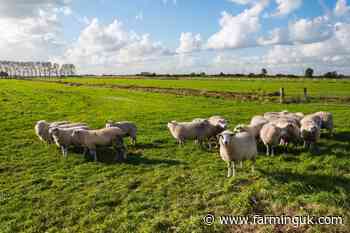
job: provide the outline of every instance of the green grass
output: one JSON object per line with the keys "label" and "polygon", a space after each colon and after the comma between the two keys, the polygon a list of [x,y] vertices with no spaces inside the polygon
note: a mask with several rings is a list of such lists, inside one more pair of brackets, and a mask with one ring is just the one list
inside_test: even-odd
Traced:
{"label": "green grass", "polygon": [[[217,216],[233,214],[240,215],[252,214],[273,215],[343,215],[347,221],[345,226],[309,226],[295,229],[291,232],[349,232],[350,190],[350,131],[349,108],[341,105],[331,106],[315,104],[286,105],[236,102],[220,99],[137,92],[87,87],[69,87],[59,84],[12,80],[0,80],[0,140],[2,144],[0,150],[0,232],[8,233],[19,232],[197,232],[257,232],[279,232],[276,226],[255,226],[250,230],[244,230],[249,226],[223,226],[217,223],[212,226],[205,226],[200,220],[209,211]],[[243,169],[239,169],[236,178],[226,179],[226,166],[215,151],[211,152],[201,150],[197,145],[189,142],[182,148],[178,147],[167,131],[166,123],[171,120],[190,120],[197,117],[206,117],[219,114],[227,118],[232,125],[248,121],[254,115],[269,111],[285,110],[309,112],[324,110],[333,112],[337,131],[334,139],[322,138],[320,145],[321,154],[315,155],[301,151],[285,156],[267,157],[261,154],[258,159],[255,174],[250,172],[250,162],[245,163]],[[96,128],[103,127],[107,119],[135,121],[139,129],[138,147],[128,146],[129,159],[125,162],[114,164],[88,162],[79,154],[70,151],[68,159],[64,159],[54,145],[46,146],[37,139],[33,129],[35,122],[41,119],[83,121]],[[103,156],[110,156],[110,150],[105,150]]]}
{"label": "green grass", "polygon": [[303,88],[307,87],[308,91],[311,96],[350,96],[350,82],[347,80],[313,80],[305,79],[301,80],[295,79],[290,79],[274,80],[270,79],[262,80],[257,79],[249,80],[217,80],[197,79],[193,80],[189,79],[173,80],[145,79],[121,78],[68,78],[63,80],[88,84],[108,84],[129,85],[153,87],[174,88],[184,88],[197,89],[211,91],[245,92],[269,93],[279,91],[280,87],[284,87],[287,96],[303,96]]}

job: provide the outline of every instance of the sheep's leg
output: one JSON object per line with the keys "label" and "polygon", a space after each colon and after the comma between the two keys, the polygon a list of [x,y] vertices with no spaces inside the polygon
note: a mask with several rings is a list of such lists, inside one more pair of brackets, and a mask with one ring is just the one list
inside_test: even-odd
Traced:
{"label": "sheep's leg", "polygon": [[243,161],[240,161],[240,167],[242,170],[243,166]]}
{"label": "sheep's leg", "polygon": [[235,176],[235,163],[233,160],[231,164],[232,168],[232,176]]}
{"label": "sheep's leg", "polygon": [[270,148],[268,144],[266,144],[266,155],[269,156],[270,154]]}
{"label": "sheep's leg", "polygon": [[252,168],[252,173],[255,173],[255,169],[256,159],[255,158],[251,161],[253,161]]}
{"label": "sheep's leg", "polygon": [[271,147],[271,155],[273,158],[274,154],[274,149],[275,149],[273,145]]}
{"label": "sheep's leg", "polygon": [[65,158],[67,157],[68,151],[67,147],[61,146],[62,153]]}
{"label": "sheep's leg", "polygon": [[328,130],[329,132],[330,137],[333,137],[334,135],[333,129],[331,128]]}
{"label": "sheep's leg", "polygon": [[93,157],[94,157],[94,161],[97,162],[98,161],[97,158],[97,154],[96,149],[90,149],[90,152]]}
{"label": "sheep's leg", "polygon": [[132,139],[132,143],[135,147],[136,143],[136,137],[133,137]]}
{"label": "sheep's leg", "polygon": [[231,162],[232,161],[228,161],[227,164],[228,171],[227,176],[228,178],[232,176]]}

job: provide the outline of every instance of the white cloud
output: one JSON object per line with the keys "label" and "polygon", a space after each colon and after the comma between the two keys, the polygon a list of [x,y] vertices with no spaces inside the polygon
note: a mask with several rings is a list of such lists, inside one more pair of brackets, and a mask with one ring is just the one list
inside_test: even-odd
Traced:
{"label": "white cloud", "polygon": [[162,56],[170,55],[169,49],[167,49],[158,42],[153,42],[148,34],[143,35],[139,35],[134,32],[125,30],[122,24],[118,20],[114,20],[111,24],[107,25],[100,24],[97,18],[95,18],[83,29],[74,45],[66,49],[63,57],[57,57],[56,60],[63,60],[71,62],[81,66],[97,65],[108,66],[115,66],[119,64],[126,64],[142,62],[154,59],[161,59]]}
{"label": "white cloud", "polygon": [[347,4],[346,0],[338,0],[335,7],[334,12],[335,15],[338,16],[342,16],[348,14],[350,12],[350,8]]}
{"label": "white cloud", "polygon": [[289,34],[288,30],[280,28],[275,28],[269,32],[269,37],[259,37],[257,40],[258,44],[263,46],[267,45],[284,44],[290,44]]}
{"label": "white cloud", "polygon": [[238,4],[242,5],[246,5],[249,4],[253,2],[252,0],[228,0],[228,1]]}
{"label": "white cloud", "polygon": [[51,9],[50,11],[38,10],[37,16],[21,18],[5,17],[0,18],[0,35],[1,33],[0,42],[0,59],[13,60],[46,60],[51,54],[56,54],[63,48],[64,42],[61,24],[60,24],[58,16],[55,10]]}
{"label": "white cloud", "polygon": [[295,22],[290,24],[289,26],[289,30],[290,36],[292,41],[298,43],[312,43],[320,41],[327,39],[331,37],[334,30],[329,18],[326,16],[321,16],[315,18],[311,20],[304,19],[300,19]]}
{"label": "white cloud", "polygon": [[207,43],[207,47],[211,49],[216,49],[237,48],[250,46],[256,44],[255,38],[256,34],[260,29],[260,15],[268,4],[268,0],[262,0],[254,5],[250,8],[245,10],[241,13],[235,16],[233,16],[227,12],[223,12],[220,21],[221,30],[216,33],[209,38]]}
{"label": "white cloud", "polygon": [[178,48],[176,50],[177,53],[189,53],[195,51],[199,51],[202,47],[202,40],[200,34],[194,35],[192,33],[188,32],[186,33],[181,33],[180,40],[180,44]]}
{"label": "white cloud", "polygon": [[302,0],[276,0],[277,6],[277,11],[271,16],[282,16],[287,15],[298,9],[302,4]]}
{"label": "white cloud", "polygon": [[3,18],[7,17],[16,18],[22,18],[35,17],[39,15],[39,10],[50,12],[56,9],[64,8],[68,6],[71,1],[69,0],[13,0],[0,0],[0,16]]}

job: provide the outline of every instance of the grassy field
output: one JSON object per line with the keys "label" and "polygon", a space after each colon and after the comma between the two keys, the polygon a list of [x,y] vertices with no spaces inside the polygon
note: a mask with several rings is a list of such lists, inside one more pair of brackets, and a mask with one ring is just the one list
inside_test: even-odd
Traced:
{"label": "grassy field", "polygon": [[180,88],[201,89],[201,90],[214,91],[242,92],[269,93],[279,91],[280,87],[284,87],[287,95],[294,96],[303,96],[303,88],[307,87],[308,91],[311,96],[350,96],[350,80],[311,80],[305,79],[301,80],[293,79],[273,80],[269,79],[265,80],[261,80],[257,79],[253,80],[226,80],[191,79],[171,80],[147,79],[121,78],[68,78],[63,81],[71,82],[75,82],[87,84],[107,84],[128,85],[132,85],[144,87]]}
{"label": "grassy field", "polygon": [[[221,99],[138,92],[88,87],[69,87],[61,84],[11,80],[0,80],[0,140],[3,144],[0,148],[0,233],[27,232],[122,232],[282,232],[349,232],[350,194],[350,134],[349,107],[341,105],[326,106],[320,103],[288,105],[235,102]],[[333,111],[336,127],[335,138],[323,138],[320,143],[320,154],[312,154],[298,150],[285,156],[265,157],[262,152],[257,160],[256,173],[250,173],[250,162],[245,163],[234,178],[226,179],[226,165],[218,156],[217,151],[204,151],[190,141],[180,149],[167,131],[166,122],[176,119],[180,121],[220,114],[227,118],[232,125],[248,122],[253,115],[269,111],[284,110],[310,112],[321,110]],[[138,146],[128,146],[128,158],[126,162],[114,164],[108,162],[112,151],[106,149],[100,159],[104,161],[99,163],[87,161],[79,153],[71,152],[65,160],[54,145],[46,146],[37,139],[33,129],[35,122],[41,119],[52,121],[59,120],[83,121],[96,128],[103,127],[108,119],[134,121],[139,127]],[[208,213],[223,215],[342,215],[345,220],[345,225],[304,225],[300,227],[262,225],[223,226],[216,221],[212,226],[203,225],[202,218]],[[259,87],[258,82],[214,81],[172,81],[124,80],[124,82],[139,82],[143,85],[174,85],[198,88],[212,88],[233,90]],[[319,89],[337,92],[334,88],[339,86],[339,95],[345,95],[348,85],[325,82],[319,83]],[[122,82],[117,80],[78,79],[82,82]],[[290,89],[297,89],[304,83],[291,83]],[[281,83],[269,83],[268,88],[279,87]]]}

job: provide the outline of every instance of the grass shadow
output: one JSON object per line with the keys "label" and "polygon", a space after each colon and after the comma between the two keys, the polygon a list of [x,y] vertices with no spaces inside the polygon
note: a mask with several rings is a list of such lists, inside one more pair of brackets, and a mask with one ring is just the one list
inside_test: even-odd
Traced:
{"label": "grass shadow", "polygon": [[350,178],[340,176],[324,175],[314,174],[296,173],[280,171],[275,172],[266,171],[259,169],[259,171],[271,181],[275,183],[282,184],[287,184],[293,182],[298,182],[303,185],[296,186],[290,185],[288,192],[291,194],[296,195],[313,194],[321,192],[338,193],[340,188],[341,189],[345,190],[347,198],[348,200],[350,197]]}
{"label": "grass shadow", "polygon": [[335,139],[333,140],[344,142],[349,142],[350,144],[350,132],[337,132],[339,133],[335,133],[333,137]]}
{"label": "grass shadow", "polygon": [[142,165],[140,164],[149,165],[159,165],[161,164],[169,166],[174,166],[183,164],[187,164],[184,162],[176,160],[164,159],[153,159],[144,157],[142,154],[138,153],[128,153],[128,156],[126,161],[125,162],[125,163],[133,165]]}

